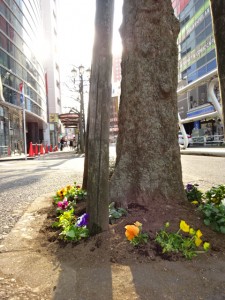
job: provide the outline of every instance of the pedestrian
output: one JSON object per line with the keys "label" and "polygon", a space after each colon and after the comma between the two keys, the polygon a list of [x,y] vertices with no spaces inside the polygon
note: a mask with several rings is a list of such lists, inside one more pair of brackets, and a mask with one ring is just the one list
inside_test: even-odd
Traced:
{"label": "pedestrian", "polygon": [[73,148],[75,151],[76,147],[76,139],[74,138],[72,142],[73,144]]}
{"label": "pedestrian", "polygon": [[60,150],[63,151],[64,143],[63,137],[60,141]]}
{"label": "pedestrian", "polygon": [[73,140],[70,140],[69,142],[70,150],[73,150]]}

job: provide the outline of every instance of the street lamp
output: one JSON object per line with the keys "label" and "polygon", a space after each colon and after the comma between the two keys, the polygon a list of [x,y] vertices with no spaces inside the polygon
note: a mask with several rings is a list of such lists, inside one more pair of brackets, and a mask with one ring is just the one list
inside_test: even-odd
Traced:
{"label": "street lamp", "polygon": [[77,80],[76,79],[79,71],[79,81],[78,90],[75,91],[78,91],[80,95],[80,104],[79,123],[79,138],[80,150],[82,154],[84,151],[85,145],[84,141],[85,137],[85,124],[84,105],[84,82],[88,82],[89,85],[89,79],[90,69],[86,70],[86,73],[88,80],[84,80],[84,75],[85,71],[84,66],[80,65],[79,67],[75,67],[75,65],[71,71],[73,77],[73,81],[76,90],[76,85]]}

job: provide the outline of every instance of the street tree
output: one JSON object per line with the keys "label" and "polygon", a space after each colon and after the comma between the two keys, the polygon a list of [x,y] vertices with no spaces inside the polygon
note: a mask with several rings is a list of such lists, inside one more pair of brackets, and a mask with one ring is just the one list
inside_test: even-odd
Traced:
{"label": "street tree", "polygon": [[90,91],[88,115],[88,138],[85,163],[87,168],[87,211],[89,215],[89,228],[92,234],[108,229],[108,205],[109,183],[108,179],[109,175],[109,105],[111,97],[111,84],[112,62],[112,43],[113,21],[114,0],[96,0],[95,33],[95,37],[93,51],[90,84]]}
{"label": "street tree", "polygon": [[224,119],[225,113],[225,1],[223,0],[210,0],[211,7],[211,11],[214,35],[216,47],[216,52],[217,64],[219,83],[220,91],[222,107],[223,115],[223,128],[225,128],[225,117]]}
{"label": "street tree", "polygon": [[180,153],[177,138],[178,128],[177,88],[178,68],[178,54],[176,41],[179,31],[179,23],[173,12],[171,0],[148,0],[144,1],[136,0],[125,0],[123,6],[123,20],[120,30],[123,46],[122,62],[121,67],[122,71],[121,94],[119,112],[119,131],[116,150],[117,154],[115,170],[110,182],[110,200],[126,207],[134,203],[153,209],[163,203],[167,204],[185,200],[185,195],[182,180]]}

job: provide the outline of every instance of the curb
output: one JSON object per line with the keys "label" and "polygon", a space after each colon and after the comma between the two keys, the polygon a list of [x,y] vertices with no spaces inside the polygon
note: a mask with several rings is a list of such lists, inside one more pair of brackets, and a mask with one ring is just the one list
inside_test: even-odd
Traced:
{"label": "curb", "polygon": [[183,155],[190,155],[205,156],[223,157],[225,157],[225,152],[214,152],[216,151],[206,152],[200,151],[200,152],[189,150],[185,151],[187,150],[180,150],[180,154]]}

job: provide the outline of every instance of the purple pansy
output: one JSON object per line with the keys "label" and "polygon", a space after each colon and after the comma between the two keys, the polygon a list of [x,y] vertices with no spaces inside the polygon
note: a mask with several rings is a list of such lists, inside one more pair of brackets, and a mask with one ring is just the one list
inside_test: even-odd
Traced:
{"label": "purple pansy", "polygon": [[89,216],[87,213],[84,213],[84,214],[80,216],[77,220],[76,226],[80,227],[85,226],[88,224],[88,220]]}
{"label": "purple pansy", "polygon": [[193,188],[194,186],[191,184],[187,184],[186,188],[187,192],[190,192]]}
{"label": "purple pansy", "polygon": [[58,202],[58,204],[57,204],[59,208],[63,210],[67,208],[68,204],[67,198],[65,197],[63,201]]}

